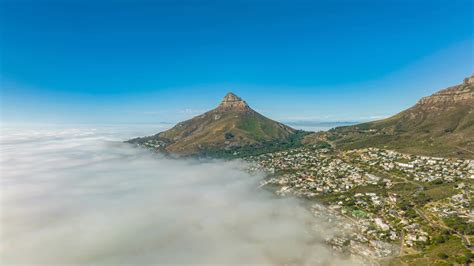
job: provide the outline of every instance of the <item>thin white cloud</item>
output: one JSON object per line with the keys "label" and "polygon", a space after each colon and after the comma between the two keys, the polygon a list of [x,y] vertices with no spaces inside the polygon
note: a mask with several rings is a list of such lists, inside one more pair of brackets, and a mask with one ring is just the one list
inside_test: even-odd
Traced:
{"label": "thin white cloud", "polygon": [[186,109],[182,109],[178,111],[178,113],[183,114],[198,114],[203,113],[206,111],[204,110],[198,109],[184,108]]}
{"label": "thin white cloud", "polygon": [[140,114],[149,115],[161,115],[167,112],[161,111],[145,111]]}

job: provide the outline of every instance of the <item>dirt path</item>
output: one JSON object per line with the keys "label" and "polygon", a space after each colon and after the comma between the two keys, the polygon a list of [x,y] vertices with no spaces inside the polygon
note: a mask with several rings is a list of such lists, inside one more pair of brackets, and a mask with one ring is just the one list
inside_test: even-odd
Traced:
{"label": "dirt path", "polygon": [[400,239],[401,239],[400,243],[400,247],[399,256],[402,256],[403,252],[404,244],[404,240],[405,234],[404,230],[401,230],[401,234]]}
{"label": "dirt path", "polygon": [[455,147],[461,150],[469,153],[474,154],[474,151],[469,150],[458,146]]}

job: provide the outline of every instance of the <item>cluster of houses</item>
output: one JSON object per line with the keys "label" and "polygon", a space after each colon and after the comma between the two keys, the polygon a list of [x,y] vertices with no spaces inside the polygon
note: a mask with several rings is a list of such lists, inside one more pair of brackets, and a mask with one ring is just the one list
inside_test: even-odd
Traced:
{"label": "cluster of houses", "polygon": [[456,179],[474,179],[474,161],[466,160],[410,155],[389,150],[385,150],[376,148],[366,148],[368,149],[354,150],[348,152],[355,160],[366,164],[370,166],[378,166],[387,171],[399,171],[404,174],[404,176],[409,177],[416,181],[425,182],[430,182],[439,179],[450,183]]}
{"label": "cluster of houses", "polygon": [[[474,177],[474,161],[409,155],[393,151],[371,148],[335,153],[329,150],[305,147],[295,149],[247,157],[252,163],[252,170],[265,170],[269,177],[262,182],[262,186],[271,184],[277,186],[276,193],[282,196],[291,195],[322,200],[327,203],[324,212],[332,214],[333,223],[338,224],[337,228],[344,228],[340,233],[328,241],[335,249],[372,257],[392,256],[400,246],[409,247],[416,247],[430,242],[429,223],[412,209],[408,210],[400,207],[400,196],[390,190],[394,185],[406,182],[417,184],[436,184],[437,180],[444,184],[451,184],[456,191],[454,195],[427,205],[432,209],[426,209],[430,214],[457,215],[474,220],[474,213],[471,209],[472,181]],[[321,207],[313,208],[315,215],[322,212]],[[360,188],[373,188],[373,190],[356,192]],[[413,193],[418,193],[416,188]]]}
{"label": "cluster of houses", "polygon": [[456,186],[456,194],[446,199],[430,204],[429,211],[439,217],[443,218],[447,218],[454,215],[466,219],[469,223],[474,223],[474,209],[472,209],[472,202],[471,200],[474,193],[471,188],[465,185],[465,183],[461,183]]}
{"label": "cluster of houses", "polygon": [[[373,184],[376,184],[382,179],[371,174],[356,166],[348,163],[339,158],[335,155],[330,153],[328,149],[317,150],[306,148],[300,148],[289,150],[248,157],[247,159],[256,163],[253,170],[263,169],[276,176],[263,182],[282,185],[281,189],[278,193],[284,195],[290,193],[296,194],[300,196],[312,197],[320,194],[339,193],[348,191],[355,187]],[[383,180],[389,184],[390,186],[390,180]]]}

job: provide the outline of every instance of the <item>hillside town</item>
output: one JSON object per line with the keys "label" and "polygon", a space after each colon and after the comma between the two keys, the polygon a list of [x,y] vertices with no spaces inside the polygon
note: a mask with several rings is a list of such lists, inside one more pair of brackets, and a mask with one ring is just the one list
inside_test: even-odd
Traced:
{"label": "hillside town", "polygon": [[[305,199],[314,215],[329,219],[339,231],[336,237],[326,240],[333,248],[347,254],[377,261],[389,260],[393,258],[401,259],[405,255],[410,258],[422,254],[424,259],[433,256],[435,261],[455,262],[462,265],[471,261],[474,237],[474,212],[472,202],[474,183],[474,161],[410,155],[388,150],[372,148],[337,152],[329,149],[318,149],[310,146],[244,158],[251,163],[250,171],[264,171],[267,175],[261,186],[273,189],[278,196],[296,196]],[[451,252],[442,252],[449,248]]]}

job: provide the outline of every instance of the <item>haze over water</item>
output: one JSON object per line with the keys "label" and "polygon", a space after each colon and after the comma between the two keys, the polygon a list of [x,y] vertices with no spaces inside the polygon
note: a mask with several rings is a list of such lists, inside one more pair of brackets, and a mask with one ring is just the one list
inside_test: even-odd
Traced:
{"label": "haze over water", "polygon": [[242,162],[174,160],[120,142],[137,134],[146,135],[156,131],[157,127],[102,126],[101,127],[83,126],[3,128],[0,145],[1,179],[0,253],[2,265],[29,264],[61,265],[108,264],[169,264],[190,263],[213,264],[276,264],[295,263],[305,265],[337,265],[354,263],[335,254],[324,245],[324,239],[331,235],[330,225],[314,217],[295,199],[277,198],[269,192],[258,188],[262,174],[251,175],[244,171],[246,165]]}

